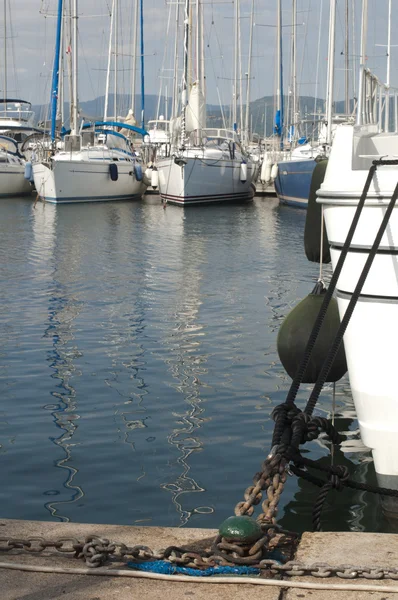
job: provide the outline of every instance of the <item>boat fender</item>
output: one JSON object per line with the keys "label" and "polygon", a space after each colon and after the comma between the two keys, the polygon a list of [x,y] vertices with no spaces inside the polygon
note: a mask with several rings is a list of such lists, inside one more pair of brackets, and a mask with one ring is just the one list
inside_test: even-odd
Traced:
{"label": "boat fender", "polygon": [[244,161],[242,161],[240,167],[240,179],[241,183],[245,183],[247,180],[247,163]]}
{"label": "boat fender", "polygon": [[263,184],[268,184],[271,180],[271,175],[272,161],[266,156],[265,156],[262,164],[260,176],[260,179]]}
{"label": "boat fender", "polygon": [[143,174],[142,183],[148,187],[152,186],[151,185],[151,179],[148,178],[146,174],[146,173]]}
{"label": "boat fender", "polygon": [[152,173],[151,184],[153,188],[153,189],[157,189],[157,188],[159,184],[159,173],[156,167],[154,167]]}
{"label": "boat fender", "polygon": [[137,181],[142,181],[143,177],[142,169],[141,164],[137,163],[136,162],[134,168],[135,174],[135,178],[136,176]]}
{"label": "boat fender", "polygon": [[[322,207],[317,201],[317,193],[324,179],[328,160],[322,160],[317,163],[313,172],[311,181],[306,218],[304,233],[304,248],[307,259],[311,262],[320,263],[320,258],[321,223]],[[330,250],[326,231],[325,224],[323,224],[323,245],[322,262],[326,264],[331,262]]]}
{"label": "boat fender", "polygon": [[277,178],[278,174],[278,165],[279,164],[275,163],[272,165],[271,172],[271,180],[275,180]]}
{"label": "boat fender", "polygon": [[[279,330],[277,338],[277,351],[282,364],[289,376],[293,379],[297,372],[302,360],[314,324],[322,304],[326,290],[322,282],[318,282],[312,292],[297,305],[285,318]],[[332,298],[328,308],[302,381],[304,383],[315,383],[321,371],[324,361],[333,342],[340,324],[340,318],[336,299]],[[328,375],[326,382],[334,382],[340,379],[347,371],[347,367],[344,346],[342,342]]]}
{"label": "boat fender", "polygon": [[33,169],[32,164],[29,160],[29,162],[26,162],[25,166],[24,177],[26,179],[30,182],[33,183]]}
{"label": "boat fender", "polygon": [[118,179],[118,168],[116,164],[115,163],[111,163],[109,166],[109,173],[112,181],[117,181]]}
{"label": "boat fender", "polygon": [[[152,172],[153,172],[152,168],[148,167],[147,167],[144,173],[144,176],[151,182],[152,176]],[[152,184],[150,183],[149,183],[150,186]]]}

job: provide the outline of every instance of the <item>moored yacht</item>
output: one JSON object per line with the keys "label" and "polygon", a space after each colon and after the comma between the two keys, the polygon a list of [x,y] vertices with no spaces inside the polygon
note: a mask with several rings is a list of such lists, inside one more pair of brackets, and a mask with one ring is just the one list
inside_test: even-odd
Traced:
{"label": "moored yacht", "polygon": [[128,117],[125,122],[107,121],[84,125],[78,123],[78,43],[78,1],[74,0],[72,13],[73,33],[72,53],[73,61],[72,95],[71,102],[71,130],[60,137],[56,135],[56,122],[63,6],[62,0],[60,0],[58,10],[57,30],[51,98],[51,141],[38,146],[32,161],[33,177],[38,196],[46,201],[54,203],[69,203],[131,199],[141,197],[146,188],[143,179],[141,164],[133,149],[131,142],[121,131],[127,130],[143,134],[147,132],[128,123]]}
{"label": "moored yacht", "polygon": [[[363,205],[337,285],[337,298],[341,319],[345,314],[366,262],[369,258],[377,233],[382,234],[381,242],[373,249],[374,259],[362,288],[358,288],[359,295],[344,337],[350,383],[359,423],[362,440],[372,450],[379,486],[398,489],[398,406],[396,390],[396,340],[398,336],[398,207],[393,196],[398,180],[398,136],[397,132],[398,112],[395,112],[395,122],[391,133],[388,107],[391,102],[392,88],[381,83],[368,69],[362,68],[360,84],[356,125],[341,125],[336,132],[324,180],[318,193],[318,200],[322,205],[331,252],[332,264],[335,269],[357,210]],[[394,497],[384,504],[387,511],[398,514],[398,504]],[[380,226],[388,210],[391,214],[384,233]],[[398,90],[394,94],[394,105],[397,106]],[[365,181],[369,186],[366,192]]]}
{"label": "moored yacht", "polygon": [[192,205],[228,201],[243,201],[252,199],[255,191],[253,183],[257,166],[244,152],[235,133],[229,130],[217,129],[203,129],[204,138],[201,145],[188,143],[181,151],[177,149],[167,157],[158,160],[157,165],[159,172],[159,185],[162,198],[168,202],[180,205]]}
{"label": "moored yacht", "polygon": [[167,156],[159,158],[156,164],[159,174],[159,188],[162,199],[170,203],[185,206],[237,200],[252,200],[255,190],[253,182],[257,172],[257,166],[241,146],[237,135],[234,130],[206,128],[203,27],[203,6],[200,0],[196,3],[196,24],[197,56],[196,67],[197,79],[189,84],[190,75],[188,68],[190,61],[188,56],[191,44],[190,7],[190,0],[185,0],[184,31],[184,65],[182,82],[181,115],[170,120],[170,145]]}
{"label": "moored yacht", "polygon": [[43,200],[53,203],[62,203],[96,201],[119,200],[141,197],[146,188],[142,180],[142,169],[137,157],[132,153],[129,141],[110,129],[103,129],[99,130],[94,128],[90,131],[84,131],[79,135],[66,135],[56,152],[43,148],[41,159],[33,163],[33,172],[36,190],[38,194]]}
{"label": "moored yacht", "polygon": [[18,146],[14,139],[6,136],[0,135],[0,197],[16,196],[30,194],[32,191],[32,187],[29,181],[25,177],[25,160],[19,151]]}

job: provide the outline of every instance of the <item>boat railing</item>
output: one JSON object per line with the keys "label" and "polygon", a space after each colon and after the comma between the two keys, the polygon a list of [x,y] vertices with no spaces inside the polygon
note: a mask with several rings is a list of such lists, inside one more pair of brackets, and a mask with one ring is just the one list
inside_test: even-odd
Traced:
{"label": "boat railing", "polygon": [[381,82],[378,77],[367,68],[362,66],[360,72],[359,89],[356,125],[376,125],[379,132],[398,132],[398,89],[387,85]]}

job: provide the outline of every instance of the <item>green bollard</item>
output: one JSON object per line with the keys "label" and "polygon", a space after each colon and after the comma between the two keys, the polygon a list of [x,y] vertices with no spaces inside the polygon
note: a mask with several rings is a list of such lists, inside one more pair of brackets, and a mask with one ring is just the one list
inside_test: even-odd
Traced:
{"label": "green bollard", "polygon": [[220,536],[229,541],[237,542],[250,543],[254,542],[261,538],[263,534],[261,527],[255,520],[247,516],[231,516],[224,521],[220,526],[219,531]]}

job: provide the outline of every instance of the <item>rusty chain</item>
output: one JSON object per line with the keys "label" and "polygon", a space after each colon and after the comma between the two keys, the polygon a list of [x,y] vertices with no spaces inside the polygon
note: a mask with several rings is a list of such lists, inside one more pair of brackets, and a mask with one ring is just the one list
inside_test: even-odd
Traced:
{"label": "rusty chain", "polygon": [[[174,564],[181,566],[199,568],[206,568],[212,566],[221,566],[233,564],[220,554],[214,554],[214,544],[210,552],[203,551],[199,552],[191,551],[177,547],[171,547],[156,552],[144,545],[136,545],[131,547],[121,542],[111,542],[107,539],[91,536],[83,542],[73,538],[60,538],[56,540],[50,540],[40,537],[33,537],[25,539],[0,537],[0,552],[8,552],[14,550],[22,550],[33,553],[39,553],[51,548],[61,553],[73,553],[75,557],[85,559],[87,565],[91,567],[102,566],[108,559],[119,560],[128,560],[133,559],[140,562],[166,559]],[[257,547],[257,553],[253,550],[250,562],[245,561],[244,550],[239,549],[239,545],[221,542],[222,549],[241,553],[242,564],[250,564],[271,575],[296,577],[301,576],[310,576],[320,578],[336,577],[344,579],[353,579],[360,578],[377,580],[386,579],[398,580],[398,568],[382,566],[359,566],[348,564],[344,564],[333,566],[323,563],[304,564],[293,560],[284,564],[272,559],[266,559],[258,560],[257,554],[261,547],[261,540],[256,543]]]}
{"label": "rusty chain", "polygon": [[276,453],[272,450],[263,463],[261,472],[257,473],[254,477],[253,481],[254,485],[250,486],[245,490],[244,497],[244,501],[239,502],[235,508],[235,515],[240,516],[245,515],[252,516],[254,512],[254,506],[258,505],[262,500],[262,493],[265,489],[267,496],[262,503],[262,512],[257,518],[260,525],[275,524],[276,522],[275,516],[277,512],[278,503],[286,481],[286,474],[288,461],[281,454]]}

